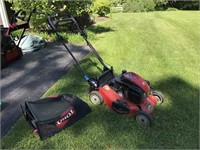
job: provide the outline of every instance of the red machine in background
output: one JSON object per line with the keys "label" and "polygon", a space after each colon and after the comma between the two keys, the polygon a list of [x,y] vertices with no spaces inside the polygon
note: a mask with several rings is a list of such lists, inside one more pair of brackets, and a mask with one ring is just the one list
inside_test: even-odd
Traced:
{"label": "red machine in background", "polygon": [[[27,20],[25,20],[25,17],[23,13],[22,10],[20,10],[15,13],[14,14],[11,19],[11,22],[8,28],[1,28],[1,68],[6,67],[8,63],[14,60],[19,59],[23,56],[23,53],[20,47],[19,46],[20,42],[24,35],[26,29],[29,28],[29,24],[31,17],[34,12],[36,12],[36,9],[33,9],[30,13]],[[17,45],[15,42],[12,35],[12,31],[13,32],[17,30],[22,30],[21,34],[17,43]],[[23,15],[21,16],[18,15],[22,13]],[[20,21],[17,20],[20,19]]]}

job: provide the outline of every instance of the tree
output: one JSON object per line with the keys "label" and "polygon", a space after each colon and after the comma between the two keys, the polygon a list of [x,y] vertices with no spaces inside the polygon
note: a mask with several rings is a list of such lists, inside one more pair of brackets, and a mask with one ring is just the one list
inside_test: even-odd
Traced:
{"label": "tree", "polygon": [[172,0],[170,1],[168,0],[168,4],[167,2],[168,7],[172,7],[182,10],[199,10],[199,1],[197,0],[193,0],[187,1],[189,0],[182,1]]}

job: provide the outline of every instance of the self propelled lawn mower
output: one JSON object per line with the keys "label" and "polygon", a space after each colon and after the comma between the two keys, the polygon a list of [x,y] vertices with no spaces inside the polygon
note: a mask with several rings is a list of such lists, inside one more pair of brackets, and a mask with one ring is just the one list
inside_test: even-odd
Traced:
{"label": "self propelled lawn mower", "polygon": [[[145,126],[150,126],[152,122],[151,115],[153,114],[155,105],[163,103],[164,99],[162,94],[150,87],[150,82],[144,79],[135,73],[133,72],[128,72],[124,69],[120,75],[115,75],[114,72],[113,67],[108,67],[92,45],[87,39],[87,35],[84,30],[80,29],[78,24],[74,17],[64,10],[60,8],[59,10],[55,10],[52,14],[48,16],[48,22],[53,31],[57,36],[71,56],[82,72],[86,81],[89,83],[90,87],[89,97],[92,103],[96,105],[105,104],[109,108],[119,114],[125,114],[135,116],[136,120],[140,125]],[[84,39],[89,47],[102,65],[103,67],[103,71],[101,75],[97,77],[93,78],[88,77],[88,76],[80,64],[76,59],[73,54],[67,46],[62,36],[57,32],[57,27],[61,25],[69,24],[69,23],[74,25],[78,31]]]}

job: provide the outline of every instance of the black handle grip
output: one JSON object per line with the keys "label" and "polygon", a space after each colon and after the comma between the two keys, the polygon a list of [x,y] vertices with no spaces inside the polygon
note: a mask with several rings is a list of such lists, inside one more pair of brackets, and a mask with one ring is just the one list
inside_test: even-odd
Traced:
{"label": "black handle grip", "polygon": [[73,16],[70,15],[66,10],[62,9],[58,9],[54,11],[48,16],[47,21],[51,28],[55,31],[57,30],[57,28],[56,30],[57,26],[66,24],[73,23],[75,21],[73,17]]}
{"label": "black handle grip", "polygon": [[22,10],[20,8],[20,10],[13,14],[13,16],[17,17]]}
{"label": "black handle grip", "polygon": [[87,35],[85,31],[80,29],[80,28],[77,22],[74,18],[70,13],[63,9],[57,9],[48,16],[47,21],[50,26],[54,31],[55,33],[57,30],[57,26],[61,25],[70,24],[68,23],[73,23],[81,35],[82,37],[83,35],[84,39],[87,39]]}

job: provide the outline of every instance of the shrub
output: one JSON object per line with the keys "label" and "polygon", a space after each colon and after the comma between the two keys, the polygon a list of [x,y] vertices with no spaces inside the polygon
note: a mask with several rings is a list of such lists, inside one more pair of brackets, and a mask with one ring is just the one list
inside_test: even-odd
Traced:
{"label": "shrub", "polygon": [[123,11],[126,12],[140,12],[141,9],[139,3],[135,1],[129,0],[123,4]]}
{"label": "shrub", "polygon": [[11,3],[12,3],[12,9],[16,10],[20,10],[20,9],[24,11],[28,14],[30,13],[30,11],[34,9],[35,6],[37,10],[40,11],[44,12],[46,14],[33,14],[33,15],[30,22],[32,27],[35,31],[47,31],[49,30],[48,25],[46,20],[48,15],[54,11],[55,9],[64,8],[68,10],[73,16],[76,16],[80,18],[83,17],[87,17],[83,19],[80,20],[85,20],[85,22],[82,21],[81,24],[88,25],[89,17],[89,13],[88,14],[88,15],[85,15],[85,12],[89,12],[91,10],[88,9],[88,5],[92,4],[90,0],[84,1],[74,1],[56,0],[33,0],[35,1],[29,0],[6,0]]}
{"label": "shrub", "polygon": [[143,1],[140,0],[140,2],[143,6],[143,11],[149,12],[150,11],[154,11],[155,9],[156,4],[155,4],[154,0],[141,0]]}
{"label": "shrub", "polygon": [[189,1],[168,1],[168,7],[171,7],[176,8],[182,10],[199,10],[199,1],[197,0],[191,0]]}
{"label": "shrub", "polygon": [[169,11],[177,11],[179,9],[171,7],[170,7],[166,10]]}
{"label": "shrub", "polygon": [[111,7],[111,12],[114,13],[118,13],[123,12],[123,7],[121,6],[117,6],[119,7]]}
{"label": "shrub", "polygon": [[155,9],[156,10],[166,10],[167,9],[167,5],[168,1],[166,0],[154,0],[155,4],[156,4]]}
{"label": "shrub", "polygon": [[120,5],[121,5],[120,2],[122,0],[110,0],[110,2],[112,7],[116,7]]}
{"label": "shrub", "polygon": [[144,12],[153,11],[156,5],[154,1],[155,0],[128,0],[124,3],[123,4],[124,12]]}
{"label": "shrub", "polygon": [[99,16],[105,16],[110,13],[111,9],[111,5],[109,0],[95,0],[93,3],[92,8],[93,12],[97,13]]}

